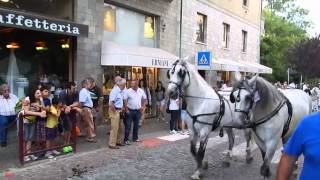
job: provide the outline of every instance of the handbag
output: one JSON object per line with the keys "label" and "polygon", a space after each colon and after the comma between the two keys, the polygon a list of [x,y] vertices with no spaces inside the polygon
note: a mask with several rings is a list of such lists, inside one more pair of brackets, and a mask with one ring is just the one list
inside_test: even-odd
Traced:
{"label": "handbag", "polygon": [[166,113],[171,113],[171,110],[169,109],[170,103],[170,98],[167,102]]}

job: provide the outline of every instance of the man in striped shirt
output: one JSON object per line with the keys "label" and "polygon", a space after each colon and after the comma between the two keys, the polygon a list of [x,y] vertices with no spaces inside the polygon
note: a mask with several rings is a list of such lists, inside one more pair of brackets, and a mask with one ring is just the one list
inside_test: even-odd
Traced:
{"label": "man in striped shirt", "polygon": [[16,117],[15,107],[18,101],[19,101],[17,97],[13,94],[10,93],[9,86],[6,84],[2,84],[0,87],[0,143],[1,147],[5,147],[7,144],[7,130],[9,125],[12,124]]}

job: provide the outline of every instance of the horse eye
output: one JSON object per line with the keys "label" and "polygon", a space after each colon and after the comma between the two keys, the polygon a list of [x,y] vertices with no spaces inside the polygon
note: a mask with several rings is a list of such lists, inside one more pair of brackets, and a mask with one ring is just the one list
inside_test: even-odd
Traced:
{"label": "horse eye", "polygon": [[248,101],[252,100],[251,99],[251,96],[248,95],[244,98]]}

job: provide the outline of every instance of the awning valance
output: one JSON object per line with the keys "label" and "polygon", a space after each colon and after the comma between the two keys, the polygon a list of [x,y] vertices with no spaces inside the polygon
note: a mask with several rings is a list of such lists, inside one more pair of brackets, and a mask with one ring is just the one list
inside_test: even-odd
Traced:
{"label": "awning valance", "polygon": [[173,63],[180,58],[164,50],[157,48],[151,48],[147,47],[135,46],[121,45],[113,42],[105,41],[102,43],[101,62],[101,66],[139,66],[144,67],[167,68],[171,68]]}
{"label": "awning valance", "polygon": [[239,63],[250,68],[250,71],[246,71],[248,72],[257,73],[268,74],[272,74],[272,68],[270,68],[266,66],[262,65],[258,63],[252,62],[243,61],[239,61]]}
{"label": "awning valance", "polygon": [[207,70],[226,71],[237,71],[242,72],[261,73],[272,73],[272,68],[270,68],[268,67],[257,63],[245,61],[238,61],[220,58],[218,59],[213,59],[211,66],[211,68],[207,67],[204,67],[198,66],[199,71],[200,70]]}

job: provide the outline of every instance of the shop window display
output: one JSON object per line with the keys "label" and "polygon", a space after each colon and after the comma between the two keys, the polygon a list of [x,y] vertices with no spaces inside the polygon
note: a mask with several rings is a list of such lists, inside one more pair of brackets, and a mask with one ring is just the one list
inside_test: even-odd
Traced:
{"label": "shop window display", "polygon": [[25,96],[27,92],[26,91],[30,83],[48,84],[52,87],[51,91],[59,91],[63,84],[68,81],[70,76],[69,63],[72,63],[71,59],[71,39],[65,36],[39,32],[23,30],[20,29],[0,27],[0,36],[4,37],[0,39],[0,79],[1,83],[5,82],[9,84],[12,93],[16,94],[20,98]]}

